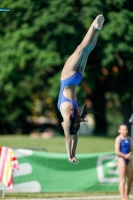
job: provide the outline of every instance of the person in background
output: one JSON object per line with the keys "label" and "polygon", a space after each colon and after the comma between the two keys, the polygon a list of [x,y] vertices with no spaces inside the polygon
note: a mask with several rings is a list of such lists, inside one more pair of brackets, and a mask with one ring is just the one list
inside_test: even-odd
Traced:
{"label": "person in background", "polygon": [[133,172],[131,156],[132,154],[132,144],[131,139],[128,135],[128,129],[126,124],[120,124],[118,128],[118,133],[120,134],[116,137],[115,142],[115,152],[118,157],[117,165],[119,174],[120,181],[119,184],[119,191],[121,198],[121,200],[129,200],[129,195],[130,189],[133,179]]}

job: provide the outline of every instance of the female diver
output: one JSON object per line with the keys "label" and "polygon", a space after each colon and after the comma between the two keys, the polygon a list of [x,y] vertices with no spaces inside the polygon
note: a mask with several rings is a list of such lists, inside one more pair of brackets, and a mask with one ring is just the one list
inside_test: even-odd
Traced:
{"label": "female diver", "polygon": [[115,151],[118,157],[117,165],[119,174],[120,181],[119,184],[119,190],[121,198],[121,200],[129,200],[129,195],[130,189],[133,179],[133,172],[131,160],[132,148],[131,139],[128,135],[127,137],[128,131],[128,129],[126,124],[121,124],[118,128],[119,136],[116,137],[115,144]]}
{"label": "female diver", "polygon": [[[78,133],[77,133],[80,127],[80,123],[81,121],[85,121],[84,118],[87,113],[87,107],[85,107],[81,116],[80,117],[79,112],[76,94],[76,86],[81,82],[83,73],[85,68],[88,56],[90,53],[94,48],[96,44],[99,33],[103,26],[104,20],[103,14],[99,14],[95,19],[91,25],[87,33],[83,39],[81,43],[76,49],[72,55],[68,58],[64,66],[61,74],[60,87],[60,91],[58,101],[58,108],[63,118],[62,127],[63,127],[66,141],[66,147],[68,158],[68,162],[76,164],[78,164],[78,160],[77,160],[75,155],[76,153],[76,149],[78,138]],[[72,138],[71,140],[71,136],[72,134]]]}

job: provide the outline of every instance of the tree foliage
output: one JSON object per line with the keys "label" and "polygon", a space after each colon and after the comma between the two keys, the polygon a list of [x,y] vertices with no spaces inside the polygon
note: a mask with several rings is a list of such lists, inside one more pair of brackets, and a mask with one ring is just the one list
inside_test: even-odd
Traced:
{"label": "tree foliage", "polygon": [[[60,73],[66,59],[70,56],[77,46],[82,40],[92,21],[98,14],[103,13],[106,19],[104,27],[100,34],[96,47],[89,57],[82,84],[78,89],[78,95],[79,103],[83,103],[85,98],[91,97],[94,105],[94,108],[104,116],[106,107],[105,94],[108,90],[118,93],[122,104],[126,111],[124,110],[126,122],[131,111],[131,101],[133,97],[133,83],[132,79],[133,75],[133,62],[132,57],[133,49],[132,45],[133,41],[132,37],[133,27],[132,20],[133,22],[132,4],[131,0],[68,0],[64,1],[60,0],[39,0],[7,1],[1,0],[1,7],[9,7],[11,11],[9,13],[3,12],[0,13],[0,97],[0,122],[1,130],[5,130],[12,131],[12,123],[17,122],[25,131],[26,123],[26,117],[33,114],[40,115],[47,115],[50,117],[52,113],[57,113],[56,116],[59,114],[56,107],[56,102],[58,97]],[[106,132],[106,118],[100,119],[100,124],[98,125],[99,118],[96,115],[97,127],[97,132]],[[34,112],[35,103],[38,98],[43,106],[39,111]]]}

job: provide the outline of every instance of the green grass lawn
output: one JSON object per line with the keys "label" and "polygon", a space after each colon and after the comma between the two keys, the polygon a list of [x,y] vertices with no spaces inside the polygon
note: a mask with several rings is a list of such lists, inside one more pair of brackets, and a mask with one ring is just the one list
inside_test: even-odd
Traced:
{"label": "green grass lawn", "polygon": [[[0,136],[0,146],[7,146],[13,148],[40,148],[45,149],[49,152],[62,153],[66,153],[65,144],[65,137],[57,136],[49,139],[37,138],[34,139],[29,136],[15,135],[9,135],[5,136]],[[92,153],[105,152],[114,151],[114,140],[115,139],[106,137],[86,136],[79,136],[79,139],[77,149],[77,153]],[[111,194],[112,195],[119,194],[115,192],[110,192],[110,193],[102,191],[96,192],[98,191],[95,192],[72,192],[66,193],[68,192],[60,193],[10,193],[6,193],[5,195],[5,199],[9,199],[28,198],[40,198],[69,197],[84,196],[107,195]]]}
{"label": "green grass lawn", "polygon": [[[58,136],[51,138],[47,139],[39,138],[35,138],[33,139],[28,136],[14,135],[13,136],[9,135],[7,136],[0,136],[0,146],[5,146],[13,148],[41,148],[45,149],[49,152],[62,153],[66,153],[65,144],[65,138],[60,136]],[[90,153],[105,152],[114,151],[114,139],[106,137],[85,136],[79,136],[79,139],[77,147],[77,153]]]}
{"label": "green grass lawn", "polygon": [[[108,196],[112,196],[119,195],[118,192],[105,192],[99,191],[101,192],[71,192],[67,193],[69,192],[65,192],[59,193],[61,192],[54,193],[56,192],[51,193],[53,192],[47,193],[6,193],[5,195],[5,199],[15,199],[28,198],[26,199],[31,198],[51,198],[55,199],[53,198],[68,197],[81,197],[82,200],[82,197],[93,196],[107,196],[107,199],[105,200],[108,200]],[[113,200],[115,199],[111,199],[109,200]],[[115,200],[117,200],[116,198]]]}

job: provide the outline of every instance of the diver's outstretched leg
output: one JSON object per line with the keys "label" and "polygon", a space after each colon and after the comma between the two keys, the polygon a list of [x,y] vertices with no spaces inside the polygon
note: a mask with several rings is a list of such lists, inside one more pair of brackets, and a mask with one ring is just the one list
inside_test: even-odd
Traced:
{"label": "diver's outstretched leg", "polygon": [[85,68],[88,56],[90,53],[94,48],[96,44],[99,33],[99,30],[101,30],[104,22],[104,18],[102,14],[100,15],[98,15],[91,25],[88,31],[80,44],[71,56],[70,56],[66,62],[62,71],[61,78],[63,80],[68,78],[74,74],[77,70],[83,73],[84,69]]}

